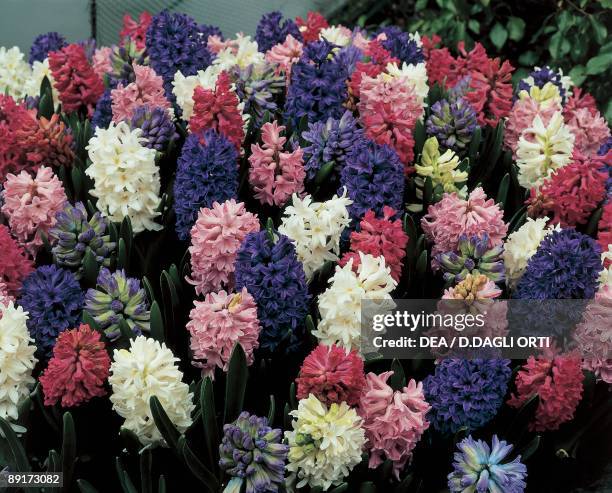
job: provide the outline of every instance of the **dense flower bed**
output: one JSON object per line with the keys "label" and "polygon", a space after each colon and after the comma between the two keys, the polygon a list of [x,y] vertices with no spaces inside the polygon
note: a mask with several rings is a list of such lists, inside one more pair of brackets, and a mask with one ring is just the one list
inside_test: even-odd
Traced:
{"label": "dense flower bed", "polygon": [[[554,67],[537,68],[513,86],[511,63],[489,56],[481,44],[451,46],[392,25],[373,30],[331,25],[317,12],[292,20],[275,11],[261,18],[254,38],[240,34],[232,38],[181,13],[164,12],[125,18],[117,45],[97,48],[91,39],[71,44],[54,31],[36,37],[28,58],[16,48],[0,48],[0,393],[0,465],[13,472],[63,470],[65,486],[76,485],[82,492],[132,490],[139,476],[142,491],[175,491],[184,483],[187,491],[428,491],[520,493],[529,485],[539,492],[556,459],[576,452],[578,441],[598,427],[611,402],[610,306],[612,302],[611,239],[612,138],[592,98]],[[497,298],[598,300],[580,322],[574,344],[593,356],[555,350],[526,360],[449,358],[426,362],[368,359],[361,343],[361,301],[402,298],[480,300]]]}

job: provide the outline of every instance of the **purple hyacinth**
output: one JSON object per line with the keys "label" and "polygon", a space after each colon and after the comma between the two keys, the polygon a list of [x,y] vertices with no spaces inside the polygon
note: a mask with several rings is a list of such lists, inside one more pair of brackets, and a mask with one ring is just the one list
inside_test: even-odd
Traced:
{"label": "purple hyacinth", "polygon": [[526,487],[525,479],[527,475],[527,468],[520,460],[520,455],[509,462],[503,462],[509,455],[514,447],[505,441],[501,441],[494,434],[491,445],[481,440],[474,440],[471,435],[456,445],[459,451],[454,454],[453,472],[448,475],[448,486],[451,493],[461,493],[467,491],[486,492],[523,493]]}
{"label": "purple hyacinth", "polygon": [[150,320],[150,314],[146,295],[138,279],[127,277],[123,269],[112,273],[104,266],[99,272],[95,289],[91,287],[87,292],[85,298],[85,309],[110,339],[114,339],[120,336],[120,323],[125,322],[129,328],[134,334],[138,335],[145,331],[149,332]]}
{"label": "purple hyacinth", "polygon": [[291,79],[288,89],[285,107],[285,118],[296,126],[304,116],[310,122],[325,121],[329,118],[340,118],[345,110],[343,105],[348,97],[346,81],[348,77],[347,67],[334,58],[329,57],[335,45],[324,40],[310,43],[306,46],[300,60],[292,66]]}
{"label": "purple hyacinth", "polygon": [[64,330],[76,327],[81,317],[84,297],[78,282],[73,273],[53,265],[45,265],[38,268],[26,277],[23,283],[18,303],[29,314],[27,324],[30,334],[35,340],[38,352],[43,357],[50,357],[57,337]]}
{"label": "purple hyacinth", "polygon": [[378,216],[382,215],[384,206],[388,206],[398,211],[403,210],[404,178],[404,168],[396,152],[388,145],[380,145],[364,138],[364,141],[351,149],[341,170],[339,195],[346,186],[348,197],[354,202],[349,208],[350,216],[357,221],[362,218],[366,211],[372,209]]}
{"label": "purple hyacinth", "polygon": [[436,366],[435,374],[427,377],[423,382],[426,400],[432,407],[427,417],[435,429],[445,434],[456,433],[461,427],[466,427],[471,430],[475,430],[483,426],[493,418],[503,403],[511,374],[510,361],[503,359],[444,359]]}
{"label": "purple hyacinth", "polygon": [[41,34],[36,37],[31,45],[29,57],[29,63],[32,64],[36,61],[41,62],[48,57],[48,52],[57,51],[68,45],[65,39],[61,34],[54,32],[49,32],[47,33]]}
{"label": "purple hyacinth", "polygon": [[222,203],[229,199],[237,197],[238,181],[238,168],[237,164],[238,154],[234,145],[223,135],[213,130],[209,130],[204,133],[190,134],[184,144],[177,162],[177,171],[174,186],[176,221],[176,230],[179,238],[185,240],[189,238],[190,231],[197,218],[198,211],[203,207],[212,207],[214,202]]}
{"label": "purple hyacinth", "polygon": [[97,102],[94,113],[92,117],[91,123],[94,128],[100,128],[107,129],[112,119],[112,106],[111,89],[110,87],[105,90],[103,94]]}
{"label": "purple hyacinth", "polygon": [[142,131],[142,135],[147,141],[143,144],[147,147],[159,151],[165,150],[169,142],[177,138],[176,128],[166,108],[155,107],[151,108],[147,105],[139,107],[135,110],[130,123],[131,129],[140,128]]}
{"label": "purple hyacinth", "polygon": [[[606,182],[607,198],[607,202],[612,194],[612,164],[609,159],[606,163],[604,160],[601,170],[607,173],[608,177]],[[602,144],[597,154],[600,156],[605,156],[612,148],[612,137],[608,137],[605,143]]]}
{"label": "purple hyacinth", "polygon": [[525,272],[517,285],[514,297],[520,299],[589,299],[593,298],[598,288],[598,277],[602,267],[600,256],[601,249],[597,242],[589,236],[579,232],[572,228],[568,228],[560,231],[554,231],[543,239],[534,255],[530,258]]}
{"label": "purple hyacinth", "polygon": [[120,82],[123,86],[135,81],[134,64],[141,65],[148,65],[149,60],[144,49],[139,49],[134,41],[128,40],[119,46],[113,46],[109,56],[111,64],[111,71],[107,74],[109,81],[109,87],[116,88]]}
{"label": "purple hyacinth", "polygon": [[302,36],[296,23],[291,19],[283,20],[283,14],[279,11],[273,11],[262,15],[256,29],[255,39],[258,44],[258,48],[260,52],[265,52],[274,46],[285,41],[286,37],[290,34],[299,41],[303,40]]}
{"label": "purple hyacinth", "polygon": [[166,94],[170,101],[174,101],[174,96],[172,92],[172,80],[179,69],[184,76],[195,75],[198,70],[204,70],[211,64],[213,57],[207,46],[208,38],[202,35],[201,28],[194,19],[184,13],[174,13],[164,10],[153,17],[146,34],[146,48],[150,59],[150,63],[155,72],[163,78]]}
{"label": "purple hyacinth", "polygon": [[362,50],[353,45],[349,45],[342,48],[335,54],[334,58],[337,63],[341,66],[347,75],[347,79],[351,77],[356,67],[357,62],[361,61],[363,57],[363,53]]}
{"label": "purple hyacinth", "polygon": [[532,86],[536,86],[542,88],[546,83],[550,82],[557,86],[560,94],[565,102],[566,92],[561,82],[562,74],[560,71],[555,71],[546,65],[546,67],[536,68],[528,74],[527,78],[520,81],[518,85],[518,90],[519,92],[523,90],[529,92]]}
{"label": "purple hyacinth", "polygon": [[422,48],[417,41],[410,36],[410,34],[404,31],[398,26],[386,26],[377,31],[375,35],[383,34],[387,37],[382,42],[383,47],[389,51],[393,57],[397,58],[402,62],[409,64],[417,64],[425,61],[425,57]]}
{"label": "purple hyacinth", "polygon": [[219,448],[220,459],[219,464],[220,468],[232,478],[224,491],[241,491],[241,485],[245,483],[247,493],[254,493],[275,492],[284,481],[285,463],[290,446],[282,443],[282,430],[270,428],[267,418],[251,415],[247,412],[242,412],[233,423],[224,425],[223,429],[224,435]]}
{"label": "purple hyacinth", "polygon": [[363,130],[359,128],[356,120],[350,111],[346,111],[340,119],[329,118],[326,122],[319,122],[309,123],[308,130],[302,133],[302,137],[309,145],[304,147],[305,168],[309,179],[313,179],[323,165],[329,162],[334,162],[337,170],[341,169],[350,150],[364,142]]}
{"label": "purple hyacinth", "polygon": [[258,317],[262,328],[259,340],[261,348],[273,351],[281,346],[287,351],[292,351],[298,348],[304,339],[304,324],[308,311],[310,297],[302,264],[297,258],[295,247],[289,238],[279,233],[263,231],[247,234],[237,254],[235,265],[236,290],[246,287],[257,303]]}
{"label": "purple hyacinth", "polygon": [[460,282],[465,279],[468,274],[478,275],[483,274],[493,281],[498,283],[505,280],[505,270],[502,258],[503,250],[503,244],[489,249],[489,237],[486,233],[481,236],[473,236],[469,238],[466,234],[462,234],[459,239],[458,246],[458,251],[446,252],[435,256],[436,263],[444,272],[444,279],[449,285]]}
{"label": "purple hyacinth", "polygon": [[469,103],[461,97],[451,99],[451,101],[444,99],[438,101],[432,105],[431,112],[426,124],[427,135],[436,137],[440,145],[444,150],[450,149],[459,154],[463,154],[466,150],[470,143],[474,132],[477,126],[477,114]]}
{"label": "purple hyacinth", "polygon": [[263,122],[263,116],[267,110],[272,115],[278,110],[277,100],[279,96],[284,93],[285,87],[285,76],[274,74],[274,68],[268,65],[264,71],[255,70],[255,65],[250,65],[246,68],[242,69],[238,66],[232,69],[232,73],[237,95],[244,104],[244,112],[248,114],[254,119],[254,123],[259,127]]}

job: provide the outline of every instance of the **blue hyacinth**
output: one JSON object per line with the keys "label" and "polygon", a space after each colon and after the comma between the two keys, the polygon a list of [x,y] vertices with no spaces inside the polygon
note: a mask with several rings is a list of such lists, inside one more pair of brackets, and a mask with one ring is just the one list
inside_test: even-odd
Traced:
{"label": "blue hyacinth", "polygon": [[520,460],[520,455],[508,462],[503,462],[509,455],[514,447],[505,441],[501,441],[494,434],[491,446],[482,440],[475,440],[469,436],[456,445],[460,452],[454,453],[453,472],[448,475],[448,487],[452,493],[466,493],[470,492],[479,493],[522,493],[526,487],[525,479],[527,475],[527,468]]}
{"label": "blue hyacinth", "polygon": [[112,119],[112,107],[111,88],[107,88],[96,104],[94,113],[92,117],[91,124],[93,128],[100,128],[107,129]]}
{"label": "blue hyacinth", "polygon": [[341,62],[330,56],[335,45],[323,40],[310,43],[305,47],[301,59],[292,66],[291,79],[287,94],[285,109],[285,118],[296,126],[303,117],[307,117],[309,122],[326,121],[329,117],[340,118],[345,110],[343,105],[348,96],[346,81],[348,77],[347,69]]}
{"label": "blue hyacinth", "polygon": [[60,34],[56,32],[49,32],[47,33],[41,34],[36,37],[31,45],[29,57],[29,63],[32,64],[36,61],[41,62],[48,57],[48,52],[57,51],[68,45],[67,44],[66,39]]}
{"label": "blue hyacinth", "polygon": [[297,258],[295,247],[289,238],[279,233],[263,231],[247,234],[238,252],[235,265],[235,274],[237,291],[245,287],[257,302],[258,316],[262,328],[259,340],[261,348],[273,351],[281,346],[288,351],[297,349],[304,338],[304,324],[308,311],[310,297],[303,267]]}
{"label": "blue hyacinth", "polygon": [[471,360],[459,359],[445,359],[436,366],[435,374],[427,377],[423,382],[426,400],[432,407],[427,417],[435,429],[445,434],[454,433],[463,427],[475,430],[485,425],[496,415],[504,400],[511,374],[510,361],[503,359],[475,359]]}
{"label": "blue hyacinth", "polygon": [[427,120],[426,125],[427,134],[430,136],[435,136],[443,150],[450,149],[459,154],[465,153],[475,131],[477,126],[477,114],[469,103],[463,97],[457,97],[450,100],[443,99],[438,101],[432,105],[430,115]]}
{"label": "blue hyacinth", "polygon": [[397,58],[402,62],[409,64],[417,64],[425,61],[425,57],[421,46],[411,37],[409,33],[404,31],[399,26],[387,26],[380,29],[376,34],[384,33],[386,38],[382,43],[383,47],[389,51],[393,57]]}
{"label": "blue hyacinth", "polygon": [[187,137],[177,162],[177,170],[174,191],[176,219],[176,230],[180,239],[185,240],[189,238],[191,228],[196,221],[198,212],[203,207],[211,207],[215,201],[221,203],[229,199],[237,197],[238,179],[237,151],[234,145],[224,136],[213,130],[209,130],[204,133],[191,134]]}
{"label": "blue hyacinth", "polygon": [[598,287],[598,277],[602,267],[600,256],[601,252],[600,246],[590,237],[571,228],[554,231],[543,239],[536,252],[529,261],[525,272],[519,282],[513,297],[520,299],[590,299],[594,297]]}
{"label": "blue hyacinth", "polygon": [[78,326],[84,301],[84,295],[76,278],[72,272],[52,265],[39,267],[25,278],[18,303],[29,313],[27,324],[30,334],[35,340],[38,352],[43,357],[50,357],[57,337],[63,331]]}
{"label": "blue hyacinth", "polygon": [[143,146],[160,151],[164,151],[170,141],[178,138],[175,125],[167,109],[159,107],[151,108],[147,105],[137,107],[130,122],[131,129],[140,128],[142,131],[142,137],[146,139]]}
{"label": "blue hyacinth", "polygon": [[283,14],[279,11],[272,11],[262,16],[257,26],[255,37],[260,52],[265,52],[274,46],[285,41],[286,37],[290,34],[299,41],[302,41],[303,39],[298,27],[292,19],[287,19],[283,20]]}
{"label": "blue hyacinth", "polygon": [[536,68],[528,74],[528,77],[520,81],[518,85],[518,90],[519,92],[523,90],[529,92],[532,86],[536,86],[542,88],[546,83],[550,82],[559,88],[559,93],[565,102],[566,92],[561,81],[562,75],[560,71],[555,71],[546,65],[546,67]]}

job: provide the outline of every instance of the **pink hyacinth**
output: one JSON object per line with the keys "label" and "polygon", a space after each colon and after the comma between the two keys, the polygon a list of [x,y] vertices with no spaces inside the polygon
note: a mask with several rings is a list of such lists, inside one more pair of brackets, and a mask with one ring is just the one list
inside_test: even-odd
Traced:
{"label": "pink hyacinth", "polygon": [[87,325],[82,325],[78,328],[62,331],[56,341],[53,351],[53,356],[50,360],[47,368],[40,377],[44,398],[45,405],[50,406],[60,401],[63,407],[77,406],[93,398],[105,395],[104,383],[109,374],[110,358],[101,337],[100,332],[92,329]]}
{"label": "pink hyacinth", "polygon": [[583,368],[592,371],[599,378],[607,383],[612,384],[612,360],[610,356],[612,352],[612,335],[610,331],[610,320],[612,320],[612,289],[600,289],[594,300],[589,303],[584,311],[582,321],[577,326],[573,336],[577,346],[580,350],[583,357]]}
{"label": "pink hyacinth", "polygon": [[[514,159],[516,159],[516,152],[519,140],[523,131],[527,128],[531,127],[536,116],[540,116],[545,126],[547,126],[554,113],[560,110],[559,106],[554,104],[545,106],[540,105],[538,102],[528,97],[523,99],[518,99],[515,103],[507,118],[504,134],[504,143],[506,147],[512,151]],[[533,137],[528,134],[524,134],[527,140],[532,141]]]}
{"label": "pink hyacinth", "polygon": [[565,121],[568,128],[575,137],[574,148],[589,156],[596,155],[600,147],[610,136],[610,130],[605,120],[598,111],[593,115],[588,108],[579,108],[567,116]]}
{"label": "pink hyacinth", "polygon": [[350,236],[350,252],[345,253],[339,263],[342,266],[346,265],[350,259],[353,259],[353,270],[357,273],[361,257],[359,253],[370,254],[375,257],[384,256],[386,266],[390,266],[392,278],[398,282],[401,275],[408,237],[403,229],[401,220],[392,220],[391,218],[396,215],[396,211],[390,207],[384,205],[382,218],[376,218],[374,211],[370,210],[366,212],[360,223],[359,231],[353,231]]}
{"label": "pink hyacinth", "polygon": [[421,225],[428,240],[433,243],[432,257],[440,253],[457,250],[459,237],[464,233],[469,237],[476,235],[481,237],[486,233],[489,237],[489,247],[494,247],[501,244],[509,226],[503,220],[503,212],[493,199],[487,199],[484,190],[479,187],[471,192],[467,200],[461,198],[455,193],[445,193],[441,201],[429,206],[427,215],[422,218]]}
{"label": "pink hyacinth", "polygon": [[305,399],[312,393],[322,402],[327,405],[344,402],[352,406],[358,403],[363,388],[365,384],[364,367],[363,362],[356,349],[349,351],[337,345],[328,346],[320,344],[305,358],[298,377],[296,378],[297,388],[297,399]]}
{"label": "pink hyacinth", "polygon": [[568,121],[578,109],[586,108],[594,117],[598,112],[597,105],[593,96],[587,92],[583,92],[582,88],[574,87],[572,94],[568,99],[563,108],[563,115],[565,120]]}
{"label": "pink hyacinth", "polygon": [[126,41],[130,40],[135,43],[137,50],[144,50],[146,47],[146,32],[152,20],[152,15],[146,11],[140,13],[138,21],[134,20],[129,14],[125,14],[123,18],[123,26],[120,33],[121,45],[125,44]]}
{"label": "pink hyacinth", "polygon": [[380,77],[374,78],[364,75],[360,87],[360,101],[358,106],[365,132],[369,138],[380,144],[386,144],[394,148],[408,173],[414,168],[408,166],[412,163],[414,156],[414,140],[413,133],[417,120],[423,115],[423,108],[417,97],[413,87],[408,85],[400,78],[393,78],[387,80]]}
{"label": "pink hyacinth", "polygon": [[417,383],[413,378],[401,391],[395,391],[386,383],[394,372],[388,371],[378,375],[371,373],[366,374],[366,385],[360,399],[358,412],[363,419],[363,427],[365,431],[367,440],[366,447],[370,451],[369,468],[375,468],[386,459],[393,461],[393,473],[397,479],[406,462],[411,458],[413,450],[424,432],[430,426],[425,416],[431,407],[425,400],[421,381]]}
{"label": "pink hyacinth", "polygon": [[191,337],[190,347],[193,354],[191,363],[196,367],[201,368],[203,376],[214,377],[214,371],[217,366],[227,372],[228,363],[233,349],[236,344],[240,344],[245,353],[249,366],[253,361],[253,351],[259,346],[258,337],[260,330],[256,304],[252,297],[244,287],[240,293],[227,293],[223,290],[215,293],[210,293],[206,296],[204,301],[194,301],[195,306],[190,313],[190,319],[186,326],[190,333]]}
{"label": "pink hyacinth", "polygon": [[249,179],[255,198],[264,204],[282,206],[290,198],[293,193],[303,193],[305,173],[303,162],[303,150],[297,145],[292,151],[284,150],[287,138],[280,134],[285,131],[285,126],[279,126],[277,122],[268,122],[263,125],[261,131],[263,145],[257,144],[252,144],[251,149],[252,153],[249,159],[250,166],[249,173]]}
{"label": "pink hyacinth", "polygon": [[150,108],[159,107],[166,109],[171,109],[171,105],[165,96],[162,77],[157,75],[153,69],[147,66],[133,64],[135,76],[135,81],[128,84],[125,87],[120,83],[116,89],[111,90],[113,121],[117,122],[131,119],[135,111],[139,106],[148,105]]}
{"label": "pink hyacinth", "polygon": [[212,208],[204,208],[200,209],[197,220],[191,230],[191,245],[189,249],[191,260],[191,278],[187,281],[195,286],[196,293],[201,295],[224,288],[232,290],[234,283],[234,264],[237,252],[243,240],[248,233],[259,231],[260,227],[257,217],[246,210],[243,203],[237,203],[233,198],[221,204],[214,202]]}
{"label": "pink hyacinth", "polygon": [[103,79],[106,74],[112,71],[113,68],[110,56],[112,52],[112,48],[108,47],[102,47],[95,50],[92,59],[92,66],[95,73],[102,79]]}
{"label": "pink hyacinth", "polygon": [[14,301],[13,297],[9,294],[8,288],[4,282],[0,280],[0,304],[5,305],[9,303],[10,301]]}
{"label": "pink hyacinth", "polygon": [[2,252],[2,260],[0,263],[0,280],[4,285],[9,295],[14,297],[18,295],[24,278],[34,270],[32,259],[26,253],[23,249],[11,236],[9,230],[4,224],[0,224],[0,252]]}
{"label": "pink hyacinth", "polygon": [[303,44],[297,40],[289,33],[283,43],[280,43],[271,48],[266,54],[266,61],[269,63],[277,66],[276,71],[278,73],[283,72],[286,74],[287,80],[290,80],[291,69],[292,65],[300,59],[303,49]]}
{"label": "pink hyacinth", "polygon": [[[608,245],[612,244],[612,201],[608,201],[603,207],[602,215],[598,225],[597,241],[601,247],[602,252],[608,251]],[[606,260],[604,267],[610,266],[610,260]],[[607,155],[611,155],[609,151]]]}
{"label": "pink hyacinth", "polygon": [[33,177],[24,170],[18,175],[9,174],[4,185],[2,213],[6,216],[12,233],[16,240],[30,252],[34,254],[42,244],[41,233],[47,233],[49,229],[55,225],[56,221],[55,216],[64,206],[67,200],[61,181],[54,175],[50,168],[41,166]]}
{"label": "pink hyacinth", "polygon": [[553,357],[552,353],[539,357],[530,356],[527,362],[516,376],[516,394],[512,395],[508,402],[511,407],[520,408],[534,395],[540,397],[534,420],[529,424],[530,431],[537,431],[556,430],[562,424],[572,419],[582,396],[583,386],[583,375],[581,367],[581,359],[579,353],[570,353]]}

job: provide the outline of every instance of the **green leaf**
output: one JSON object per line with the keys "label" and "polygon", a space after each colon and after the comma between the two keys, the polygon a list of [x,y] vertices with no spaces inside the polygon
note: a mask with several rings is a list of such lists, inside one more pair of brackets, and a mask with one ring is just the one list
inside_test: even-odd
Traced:
{"label": "green leaf", "polygon": [[48,120],[52,117],[54,110],[53,102],[52,97],[47,94],[43,94],[39,100],[38,111],[38,118],[43,117]]}
{"label": "green leaf", "polygon": [[309,315],[307,315],[305,323],[307,331],[310,335],[315,329],[316,331],[316,327],[315,325],[312,317],[309,313]]}
{"label": "green leaf", "polygon": [[31,470],[25,451],[12,428],[10,424],[4,418],[0,417],[0,431],[3,436],[3,440],[7,441],[12,457],[12,465],[15,469],[14,472],[30,472]]}
{"label": "green leaf", "polygon": [[569,75],[573,82],[578,86],[582,84],[586,78],[586,67],[583,65],[576,65],[570,70]]}
{"label": "green leaf", "polygon": [[128,255],[125,242],[123,238],[118,239],[117,249],[118,253],[117,260],[117,269],[123,269],[127,270],[128,266]]}
{"label": "green leaf", "polygon": [[242,410],[248,375],[246,356],[242,347],[240,344],[236,344],[233,349],[228,368],[225,395],[224,423],[231,423],[236,419]]}
{"label": "green leaf", "polygon": [[394,358],[391,365],[391,371],[393,371],[393,376],[392,374],[388,381],[388,385],[395,390],[400,390],[404,388],[406,384],[406,379],[404,370],[402,365],[400,361]]}
{"label": "green leaf", "polygon": [[63,477],[63,484],[62,491],[67,492],[71,490],[72,477],[74,469],[76,454],[76,435],[74,423],[72,416],[70,412],[65,412],[63,416],[63,433],[61,458]]}
{"label": "green leaf", "polygon": [[150,327],[151,337],[160,342],[165,342],[165,335],[162,314],[157,301],[153,301],[150,312]]}
{"label": "green leaf", "polygon": [[165,477],[162,475],[160,475],[158,483],[158,493],[166,493],[166,484]]}
{"label": "green leaf", "polygon": [[129,325],[125,319],[121,317],[118,324],[121,335],[124,340],[129,344],[130,340],[136,338],[135,334],[131,329]]}
{"label": "green leaf", "polygon": [[428,205],[433,204],[433,186],[431,177],[427,176],[425,180],[424,188],[423,193],[423,206],[426,211]]}
{"label": "green leaf", "polygon": [[274,395],[270,394],[269,398],[270,400],[269,409],[267,417],[269,425],[272,426],[273,422],[274,422],[275,412],[275,400]]}
{"label": "green leaf", "polygon": [[508,37],[508,33],[504,27],[497,21],[491,30],[489,37],[496,48],[500,51],[506,42]]}
{"label": "green leaf", "polygon": [[414,138],[415,142],[414,151],[414,155],[417,156],[421,154],[425,141],[426,136],[425,127],[423,121],[420,119],[418,119],[414,131]]}
{"label": "green leaf", "polygon": [[422,251],[417,261],[416,268],[417,272],[421,278],[424,278],[427,269],[428,259],[428,255],[427,250],[423,250],[425,251]]}
{"label": "green leaf", "polygon": [[598,225],[601,218],[603,214],[603,208],[604,207],[600,206],[592,213],[587,224],[586,230],[586,234],[591,235],[589,236],[594,236],[598,229]]}
{"label": "green leaf", "polygon": [[610,56],[604,54],[592,58],[587,62],[586,69],[587,74],[592,75],[596,75],[605,72],[610,66]]}
{"label": "green leaf", "polygon": [[138,492],[126,471],[124,470],[119,458],[117,456],[115,459],[115,466],[119,481],[124,492],[125,493],[138,493]]}
{"label": "green leaf", "polygon": [[368,482],[362,482],[360,486],[359,493],[376,493],[377,489],[374,483],[370,481],[366,481]]}
{"label": "green leaf", "polygon": [[521,462],[524,463],[536,452],[539,447],[541,440],[541,435],[536,435],[531,441],[523,450],[519,451],[521,458]]}
{"label": "green leaf", "polygon": [[519,56],[518,60],[521,65],[531,67],[537,62],[538,58],[538,56],[536,52],[530,50],[524,52]]}
{"label": "green leaf", "polygon": [[92,250],[88,247],[83,258],[83,279],[87,284],[88,286],[93,287],[96,285],[99,269],[99,265]]}
{"label": "green leaf", "polygon": [[331,490],[330,493],[343,493],[347,491],[348,491],[349,486],[348,483],[344,482],[343,483]]}
{"label": "green leaf", "polygon": [[601,22],[594,16],[590,15],[588,18],[590,22],[596,43],[599,45],[601,45],[606,42],[607,34],[607,29],[605,25]]}
{"label": "green leaf", "polygon": [[61,459],[57,451],[52,448],[49,452],[47,462],[47,472],[61,472]]}
{"label": "green leaf", "polygon": [[141,493],[153,493],[153,488],[151,471],[152,467],[152,458],[151,449],[146,448],[141,451],[140,456],[140,467],[141,489]]}
{"label": "green leaf", "polygon": [[129,216],[125,216],[121,224],[120,229],[120,236],[124,239],[128,253],[131,251],[133,240],[133,231],[130,218]]}
{"label": "green leaf", "polygon": [[470,165],[473,166],[476,162],[476,160],[482,138],[482,131],[480,127],[477,127],[473,134],[470,144],[468,153]]}
{"label": "green leaf", "polygon": [[81,493],[99,493],[98,490],[93,487],[90,483],[85,480],[81,479],[77,479],[77,484]]}
{"label": "green leaf", "polygon": [[157,396],[151,396],[149,403],[152,415],[156,426],[167,444],[178,454],[178,442],[180,435],[180,433],[167,415]]}
{"label": "green leaf", "polygon": [[334,169],[335,165],[335,161],[329,161],[321,166],[315,177],[314,181],[317,186],[325,182],[330,175]]}
{"label": "green leaf", "polygon": [[523,38],[525,30],[526,24],[524,20],[518,17],[509,17],[507,25],[508,35],[509,38],[514,41],[519,41]]}
{"label": "green leaf", "polygon": [[184,437],[182,435],[179,440],[179,448],[182,452],[183,459],[190,470],[198,480],[205,485],[208,491],[218,491],[220,485],[219,484],[217,479],[211,471],[207,468],[202,463],[189,447]]}
{"label": "green leaf", "polygon": [[218,437],[218,429],[215,406],[213,385],[210,377],[206,377],[203,381],[200,391],[200,407],[202,414],[202,422],[204,431],[207,457],[208,463],[210,467],[215,468],[217,463],[216,458],[219,440]]}
{"label": "green leaf", "polygon": [[480,32],[480,24],[477,20],[473,19],[470,19],[468,22],[468,28],[473,32],[476,34],[479,34]]}
{"label": "green leaf", "polygon": [[510,176],[507,172],[502,179],[498,190],[496,202],[498,204],[502,204],[502,209],[505,209],[506,199],[507,201],[508,190],[510,182]]}

